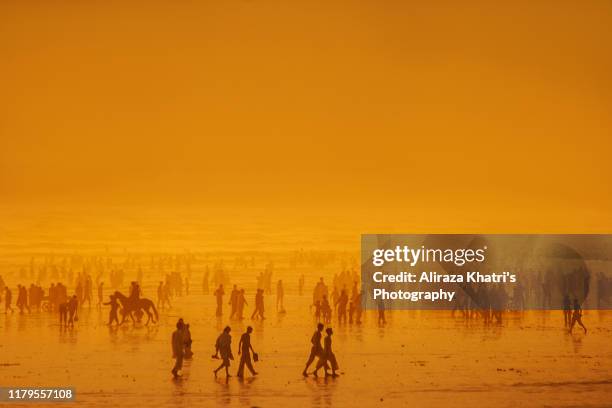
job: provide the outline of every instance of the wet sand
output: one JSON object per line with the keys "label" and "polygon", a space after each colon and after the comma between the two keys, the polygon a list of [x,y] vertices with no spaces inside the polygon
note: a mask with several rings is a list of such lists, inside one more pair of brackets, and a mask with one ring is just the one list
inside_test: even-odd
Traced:
{"label": "wet sand", "polygon": [[[189,216],[190,223],[156,216],[110,217],[81,217],[68,212],[31,219],[25,215],[2,213],[6,223],[1,227],[4,241],[0,242],[0,268],[11,287],[34,280],[17,276],[33,255],[39,264],[50,253],[58,259],[76,254],[110,256],[120,263],[126,253],[137,254],[146,270],[150,253],[185,253],[187,247],[199,257],[193,267],[192,294],[173,300],[173,309],[161,312],[160,323],[146,327],[127,324],[119,328],[107,328],[108,306],[101,310],[84,308],[73,330],[60,329],[57,314],[0,315],[0,378],[3,386],[73,386],[81,406],[161,407],[226,405],[235,406],[436,406],[483,407],[548,406],[557,407],[612,406],[612,311],[585,311],[584,321],[590,332],[585,336],[579,329],[571,336],[564,331],[562,312],[535,312],[507,315],[503,325],[485,327],[480,320],[468,322],[447,312],[403,311],[388,312],[386,327],[377,326],[375,313],[366,313],[363,325],[334,325],[334,347],[342,375],[334,379],[301,377],[315,323],[308,311],[313,284],[322,275],[330,285],[332,275],[359,259],[358,240],[346,227],[323,231],[304,227],[298,229],[249,219],[235,228],[212,226]],[[200,285],[203,269],[223,258],[234,282],[247,289],[247,316],[252,312],[255,278],[269,259],[274,260],[274,279],[285,279],[287,315],[279,317],[274,311],[274,296],[266,295],[266,321],[229,322],[227,308],[221,321],[214,317],[214,296],[202,294]],[[220,362],[211,358],[216,337],[226,324],[232,325],[233,349],[236,356],[239,337],[249,323],[255,327],[251,342],[262,359],[255,366],[260,375],[240,382],[236,377],[215,379],[212,371]],[[179,316],[191,324],[194,358],[185,364],[183,379],[172,380],[170,337]],[[340,251],[330,264],[289,267],[288,254],[301,247]],[[159,273],[145,270],[144,297],[155,297]],[[232,260],[241,253],[248,259],[255,255],[255,267],[245,271],[233,267]],[[302,272],[307,277],[304,296],[297,296],[297,279]],[[124,292],[136,273],[127,270]],[[238,363],[234,360],[230,373],[235,374]]]}
{"label": "wet sand", "polygon": [[[127,325],[110,329],[105,325],[108,309],[84,308],[74,329],[60,329],[56,316],[46,313],[0,316],[1,345],[0,374],[4,386],[73,386],[81,406],[209,406],[213,404],[237,406],[383,406],[518,406],[604,406],[610,406],[612,399],[612,313],[608,311],[586,311],[584,320],[590,332],[585,336],[579,329],[572,336],[562,330],[562,312],[532,312],[508,315],[502,326],[484,326],[480,320],[467,322],[459,316],[451,317],[450,312],[398,311],[389,313],[386,327],[378,327],[374,313],[366,313],[364,324],[339,326],[334,322],[334,347],[342,374],[337,378],[302,378],[301,372],[309,350],[309,341],[315,323],[307,312],[309,296],[286,295],[286,316],[273,313],[274,296],[266,296],[267,319],[263,322],[217,320],[214,316],[214,297],[197,292],[174,300],[173,309],[161,312],[160,324],[147,327]],[[222,373],[216,380],[211,372],[220,362],[212,358],[216,336],[227,323],[233,327],[233,350],[236,357],[239,337],[249,323],[255,327],[251,342],[262,359],[254,366],[261,375],[241,381],[234,376],[227,381]],[[170,371],[173,365],[169,342],[177,317],[182,317],[192,325],[194,359],[185,363],[183,378],[173,381]],[[236,373],[238,363],[234,360],[230,374]]]}

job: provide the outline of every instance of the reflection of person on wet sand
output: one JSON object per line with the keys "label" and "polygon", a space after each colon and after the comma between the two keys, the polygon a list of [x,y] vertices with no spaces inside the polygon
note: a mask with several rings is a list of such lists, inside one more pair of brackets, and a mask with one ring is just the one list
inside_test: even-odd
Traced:
{"label": "reflection of person on wet sand", "polygon": [[582,316],[582,310],[577,298],[575,298],[574,301],[574,306],[573,304],[574,309],[571,322],[569,329],[570,334],[571,333],[576,322],[577,323],[584,329],[585,334],[587,333],[587,329],[582,322],[581,318]]}
{"label": "reflection of person on wet sand", "polygon": [[217,339],[215,347],[217,351],[213,357],[218,358],[219,353],[222,360],[221,364],[218,368],[213,371],[216,378],[218,371],[225,367],[226,375],[228,377],[230,377],[229,371],[230,361],[233,357],[231,350],[231,337],[230,333],[231,329],[228,325]]}
{"label": "reflection of person on wet sand", "polygon": [[110,298],[109,302],[103,303],[103,305],[110,305],[111,309],[109,313],[109,320],[108,325],[110,326],[113,322],[114,320],[118,325],[120,324],[117,313],[120,305],[119,304],[117,300],[117,296],[111,295],[108,297]]}
{"label": "reflection of person on wet sand", "polygon": [[323,352],[321,356],[313,373],[314,376],[316,376],[319,369],[323,367],[325,372],[325,376],[329,376],[328,370],[330,367],[332,371],[332,376],[337,377],[336,371],[339,367],[335,355],[332,350],[332,342],[331,337],[334,331],[330,328],[327,328],[326,331],[327,335],[324,340],[324,347]]}
{"label": "reflection of person on wet sand", "polygon": [[182,368],[183,359],[184,355],[184,347],[185,343],[184,338],[184,324],[182,319],[179,319],[176,325],[177,329],[173,332],[171,341],[172,343],[172,348],[173,356],[176,360],[175,364],[171,372],[172,372],[174,378],[178,378],[178,373]]}
{"label": "reflection of person on wet sand", "polygon": [[306,377],[308,376],[307,371],[309,367],[315,359],[317,357],[321,357],[323,350],[321,343],[322,333],[324,325],[320,323],[317,325],[317,329],[314,333],[311,339],[311,345],[312,343],[311,351],[302,374]]}
{"label": "reflection of person on wet sand", "polygon": [[245,364],[253,376],[258,374],[254,369],[252,365],[250,353],[256,354],[252,347],[251,343],[250,336],[253,330],[251,326],[248,326],[246,331],[241,337],[238,348],[238,353],[241,357],[237,374],[240,379],[244,376],[244,370]]}

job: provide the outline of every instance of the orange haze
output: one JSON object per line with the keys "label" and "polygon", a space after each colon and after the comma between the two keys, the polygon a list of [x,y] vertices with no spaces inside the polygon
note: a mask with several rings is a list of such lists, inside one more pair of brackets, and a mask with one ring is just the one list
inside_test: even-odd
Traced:
{"label": "orange haze", "polygon": [[380,1],[353,2],[271,1],[28,2],[8,0],[0,4],[0,74],[3,96],[0,100],[0,194],[5,221],[34,216],[39,207],[108,212],[107,208],[191,208],[205,216],[263,214],[281,223],[288,219],[297,233],[302,225],[328,227],[342,218],[347,233],[376,232],[486,231],[491,232],[611,232],[612,58],[612,3],[603,1],[422,2]]}

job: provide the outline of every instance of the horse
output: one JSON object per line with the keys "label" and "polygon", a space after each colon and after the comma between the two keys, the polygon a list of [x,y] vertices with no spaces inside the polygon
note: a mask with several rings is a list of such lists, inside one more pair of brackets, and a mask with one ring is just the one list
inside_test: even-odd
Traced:
{"label": "horse", "polygon": [[[123,309],[123,318],[120,324],[123,324],[125,321],[127,316],[129,315],[135,324],[135,321],[132,313],[137,311],[142,310],[147,313],[148,319],[145,325],[148,325],[151,320],[155,323],[159,320],[158,312],[154,304],[150,299],[144,298],[133,299],[128,297],[124,295],[119,291],[115,291],[114,294],[117,298],[121,304]],[[149,310],[152,309],[153,313]],[[154,313],[155,317],[152,317]]]}

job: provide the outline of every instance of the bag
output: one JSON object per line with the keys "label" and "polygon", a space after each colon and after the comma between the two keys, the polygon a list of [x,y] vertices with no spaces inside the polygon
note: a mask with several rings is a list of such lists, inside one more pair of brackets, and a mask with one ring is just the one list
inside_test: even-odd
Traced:
{"label": "bag", "polygon": [[257,353],[253,353],[253,360],[254,362],[258,362],[259,360],[258,354]]}

